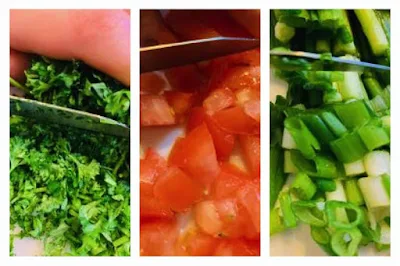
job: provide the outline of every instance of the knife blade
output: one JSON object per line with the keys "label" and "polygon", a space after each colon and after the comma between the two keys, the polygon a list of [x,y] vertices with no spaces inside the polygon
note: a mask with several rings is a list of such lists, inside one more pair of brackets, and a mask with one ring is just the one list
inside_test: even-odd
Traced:
{"label": "knife blade", "polygon": [[[271,52],[270,50],[271,62],[272,65],[279,69],[286,70],[313,70],[336,71],[352,71],[361,72],[365,69],[371,69],[379,71],[391,71],[389,66],[382,65],[359,61],[352,59],[332,56],[326,57],[326,55],[322,54],[313,53],[300,51],[290,51],[272,50]],[[302,61],[290,61],[291,58],[302,59]],[[310,62],[309,60],[314,60],[314,62]]]}
{"label": "knife blade", "polygon": [[122,137],[129,137],[130,133],[130,129],[127,125],[106,117],[86,112],[41,102],[35,100],[18,97],[10,95],[10,113],[13,115],[19,115],[33,118],[40,121],[65,125],[73,127],[102,133]]}
{"label": "knife blade", "polygon": [[260,46],[260,39],[228,37],[215,37],[204,39],[194,40],[175,43],[158,45],[140,48],[140,72],[142,73],[190,64],[223,56],[257,48]]}

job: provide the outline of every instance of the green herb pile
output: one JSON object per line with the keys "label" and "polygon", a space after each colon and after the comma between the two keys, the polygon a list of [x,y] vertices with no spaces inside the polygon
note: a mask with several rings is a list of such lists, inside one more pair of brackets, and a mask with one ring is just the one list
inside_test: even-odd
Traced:
{"label": "green herb pile", "polygon": [[[359,255],[359,247],[373,243],[378,251],[390,249],[390,73],[368,71],[362,73],[333,71],[290,71],[279,68],[285,64],[306,66],[309,62],[296,59],[284,59],[278,63],[274,74],[289,83],[286,97],[278,96],[275,102],[270,104],[271,113],[270,182],[270,235],[296,227],[300,223],[310,224],[311,238],[328,254],[334,256],[352,256]],[[342,10],[276,10],[271,13],[273,36],[270,44],[277,49],[287,49],[331,54],[338,56],[349,56],[370,62],[389,65],[390,59],[390,15],[388,11],[365,10],[346,11]]]}
{"label": "green herb pile", "polygon": [[[11,116],[10,121],[10,207],[11,242],[16,237],[30,237],[44,241],[44,255],[101,256],[130,256],[130,190],[129,139],[120,138],[63,126],[38,123],[34,120],[17,116]],[[38,100],[104,115],[129,124],[130,93],[128,89],[116,81],[78,61],[69,62],[52,60],[42,57],[37,57],[32,60],[32,66],[26,73],[27,80],[26,85],[32,97]]]}

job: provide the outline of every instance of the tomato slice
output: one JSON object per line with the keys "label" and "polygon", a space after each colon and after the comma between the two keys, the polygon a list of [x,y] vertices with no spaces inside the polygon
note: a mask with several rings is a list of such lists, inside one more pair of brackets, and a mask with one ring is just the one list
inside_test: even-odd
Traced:
{"label": "tomato slice", "polygon": [[260,256],[260,242],[258,241],[252,241],[241,239],[237,239],[233,240],[227,240],[221,241],[221,242],[218,246],[214,254],[216,256]]}
{"label": "tomato slice", "polygon": [[239,142],[248,168],[254,176],[260,176],[260,136],[254,135],[241,135],[243,136],[239,136]]}
{"label": "tomato slice", "polygon": [[217,112],[226,108],[233,106],[235,103],[235,96],[233,92],[228,88],[221,88],[211,92],[208,97],[204,100],[203,105],[204,108],[207,114],[212,115]]}
{"label": "tomato slice", "polygon": [[141,95],[140,100],[140,118],[141,126],[151,126],[170,125],[175,124],[175,118],[174,113],[172,109],[169,105],[165,97],[161,95],[152,95]]}
{"label": "tomato slice", "polygon": [[202,197],[202,190],[201,186],[190,177],[177,167],[169,167],[167,171],[159,176],[154,186],[154,195],[157,199],[166,204],[174,211],[182,211],[188,208]]}
{"label": "tomato slice", "polygon": [[231,108],[225,109],[218,112],[214,115],[212,117],[216,124],[226,131],[235,134],[259,134],[259,123],[255,120],[246,114],[241,107],[237,106]]}
{"label": "tomato slice", "polygon": [[177,237],[177,228],[175,220],[157,220],[149,222],[142,222],[140,226],[140,256],[171,256],[175,254],[175,244]]}

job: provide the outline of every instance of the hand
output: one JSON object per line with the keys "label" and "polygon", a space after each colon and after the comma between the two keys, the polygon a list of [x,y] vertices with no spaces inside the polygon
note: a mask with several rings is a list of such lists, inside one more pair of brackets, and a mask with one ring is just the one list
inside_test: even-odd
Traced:
{"label": "hand", "polygon": [[29,67],[29,54],[36,54],[64,60],[78,59],[95,68],[110,75],[129,87],[130,83],[130,12],[125,10],[10,10],[10,76],[19,81],[24,79],[23,71]]}

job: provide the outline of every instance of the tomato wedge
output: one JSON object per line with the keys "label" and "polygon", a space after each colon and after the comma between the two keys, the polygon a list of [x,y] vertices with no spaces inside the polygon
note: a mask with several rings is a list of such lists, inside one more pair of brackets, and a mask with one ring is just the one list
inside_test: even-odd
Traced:
{"label": "tomato wedge", "polygon": [[174,113],[172,109],[169,105],[165,97],[161,95],[153,95],[147,94],[145,95],[141,95],[140,100],[140,120],[141,126],[151,126],[170,125],[175,124],[175,117]]}
{"label": "tomato wedge", "polygon": [[182,211],[188,208],[202,197],[202,190],[201,186],[190,177],[177,167],[169,167],[168,170],[161,174],[159,176],[154,186],[154,195],[157,199],[166,204],[174,211]]}
{"label": "tomato wedge", "polygon": [[259,134],[259,123],[255,120],[246,114],[241,107],[238,106],[222,110],[213,115],[212,118],[218,126],[219,126],[224,130],[230,133],[237,134]]}

